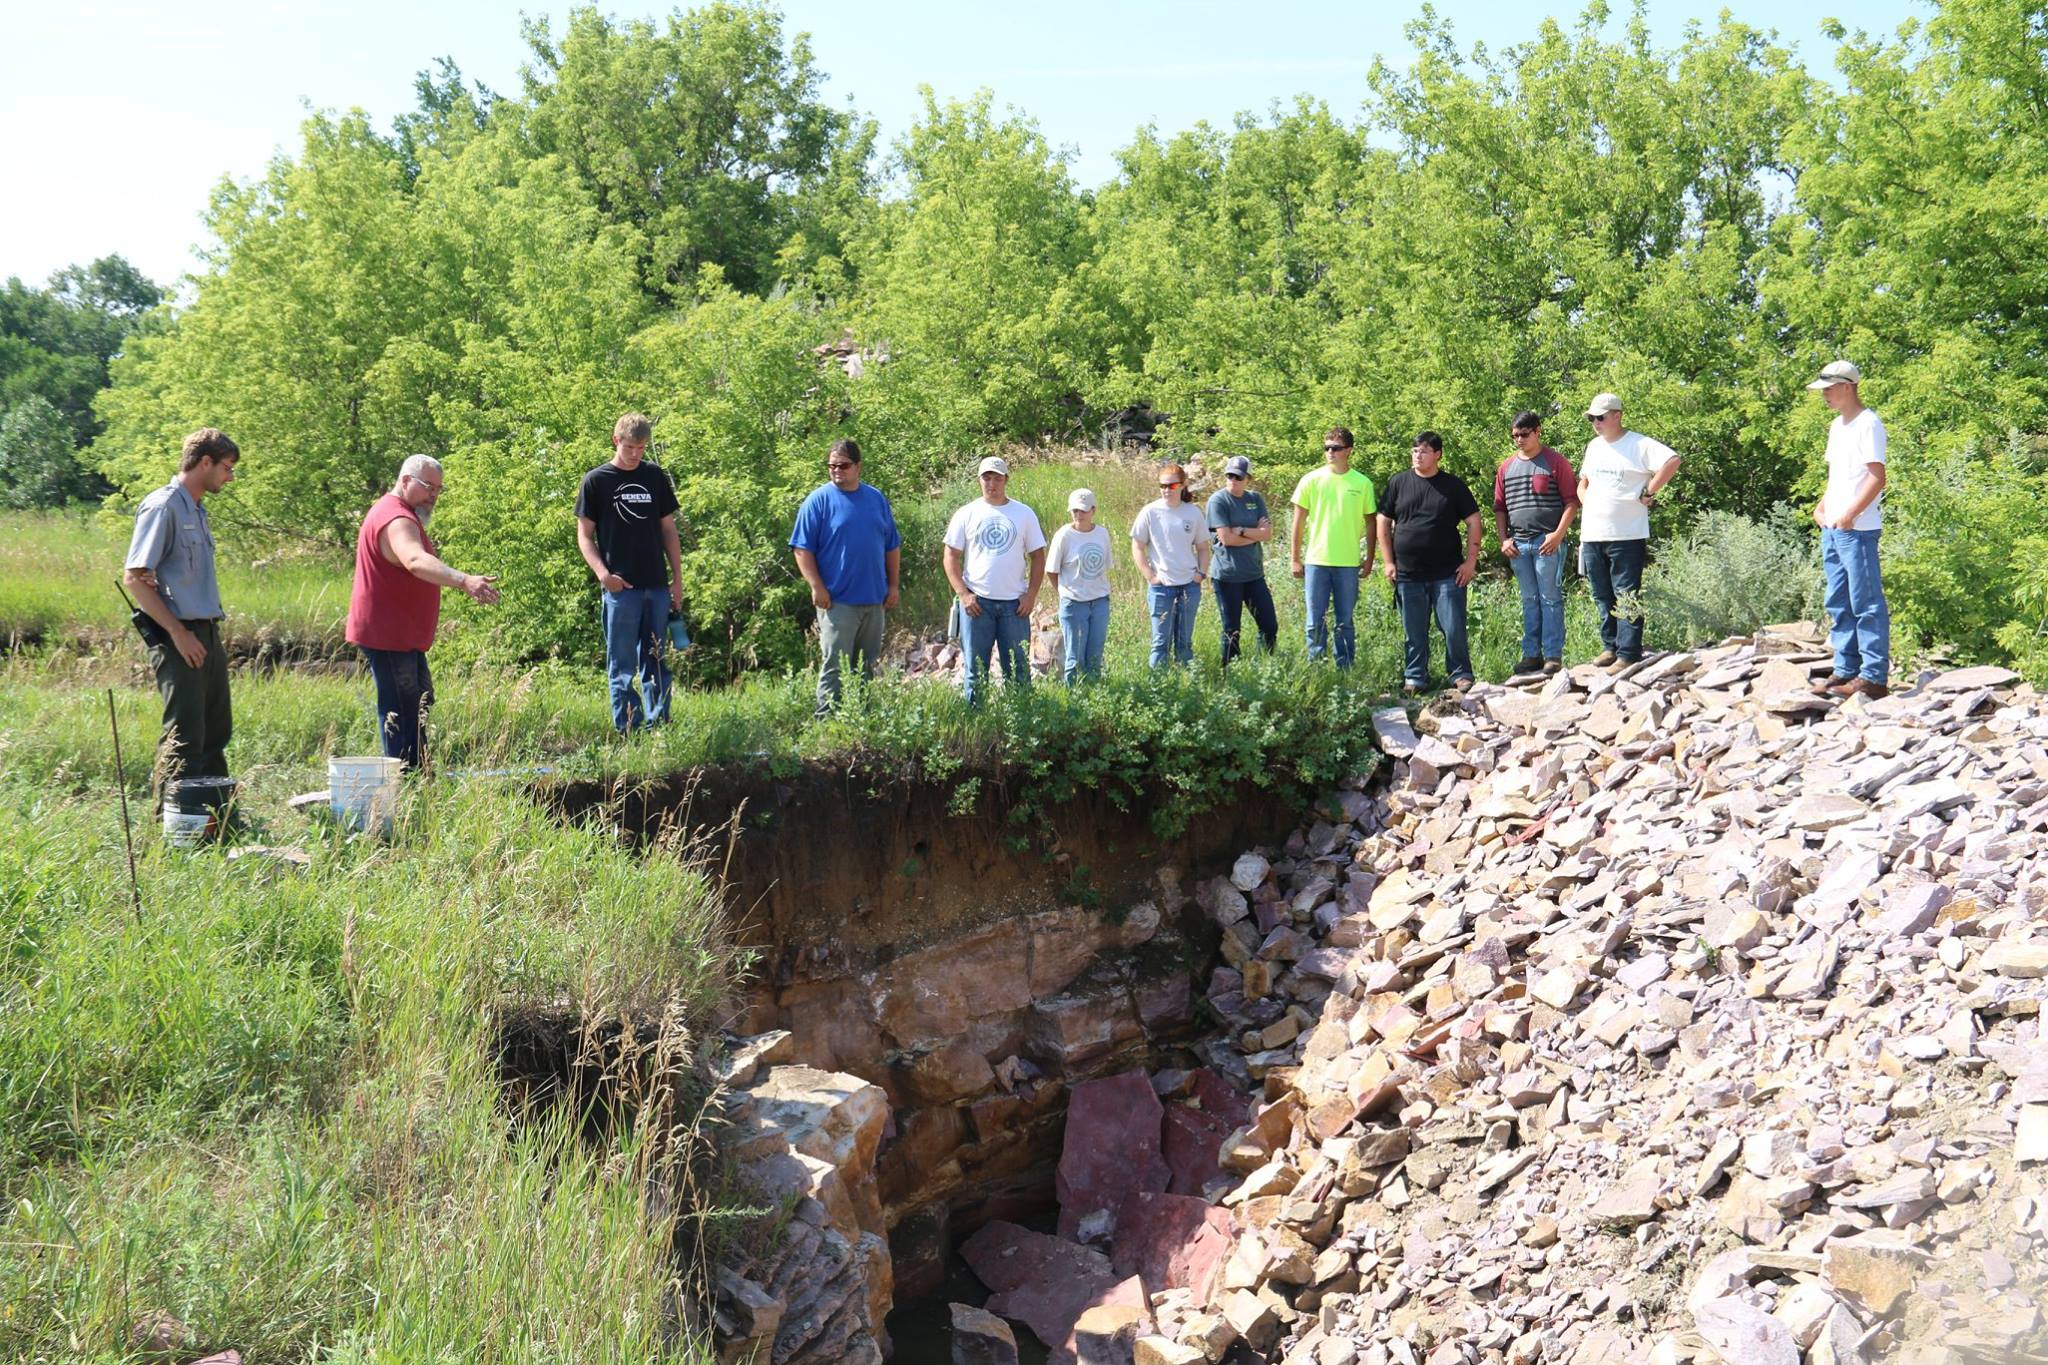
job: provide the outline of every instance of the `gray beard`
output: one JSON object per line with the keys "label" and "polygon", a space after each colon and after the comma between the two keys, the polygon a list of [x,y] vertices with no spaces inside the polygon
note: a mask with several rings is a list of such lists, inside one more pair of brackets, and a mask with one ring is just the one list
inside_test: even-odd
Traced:
{"label": "gray beard", "polygon": [[423,528],[429,523],[434,509],[430,506],[418,507],[413,509],[418,521]]}

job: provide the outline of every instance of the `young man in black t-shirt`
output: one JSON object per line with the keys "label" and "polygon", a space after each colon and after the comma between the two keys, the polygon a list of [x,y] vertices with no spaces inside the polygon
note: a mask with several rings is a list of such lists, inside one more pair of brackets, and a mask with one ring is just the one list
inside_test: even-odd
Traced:
{"label": "young man in black t-shirt", "polygon": [[[663,656],[671,612],[681,611],[679,540],[675,520],[678,503],[669,474],[643,459],[651,436],[651,422],[637,413],[620,417],[612,435],[614,458],[586,474],[579,488],[575,509],[579,550],[603,589],[603,627],[613,723],[621,733],[666,720],[671,682]],[[644,703],[636,682],[644,684]]]}
{"label": "young man in black t-shirt", "polygon": [[1435,431],[1422,431],[1411,449],[1411,469],[1393,475],[1376,520],[1385,574],[1394,587],[1404,633],[1404,694],[1418,694],[1427,683],[1429,622],[1433,614],[1445,638],[1447,674],[1461,692],[1474,682],[1466,635],[1467,587],[1476,573],[1481,535],[1480,509],[1466,482],[1441,468],[1443,441]]}

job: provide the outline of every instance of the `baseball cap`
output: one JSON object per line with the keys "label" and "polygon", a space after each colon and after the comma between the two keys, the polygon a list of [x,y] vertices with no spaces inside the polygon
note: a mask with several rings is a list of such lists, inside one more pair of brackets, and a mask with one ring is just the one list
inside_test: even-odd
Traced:
{"label": "baseball cap", "polygon": [[1623,405],[1618,395],[1610,392],[1603,392],[1595,396],[1585,412],[1588,417],[1595,417],[1622,411]]}
{"label": "baseball cap", "polygon": [[1249,459],[1240,455],[1230,457],[1224,462],[1223,471],[1226,476],[1237,475],[1249,477],[1251,467]]}
{"label": "baseball cap", "polygon": [[1097,505],[1096,496],[1090,489],[1078,488],[1071,491],[1067,500],[1067,507],[1069,511],[1079,510],[1094,511]]}
{"label": "baseball cap", "polygon": [[1006,477],[1010,474],[1010,469],[1005,460],[1000,457],[990,456],[981,460],[978,469],[978,474],[986,474],[993,473],[1002,475]]}
{"label": "baseball cap", "polygon": [[1828,364],[1822,368],[1817,379],[1809,383],[1806,388],[1810,390],[1823,390],[1842,383],[1860,384],[1861,376],[1857,366],[1847,360],[1838,360]]}

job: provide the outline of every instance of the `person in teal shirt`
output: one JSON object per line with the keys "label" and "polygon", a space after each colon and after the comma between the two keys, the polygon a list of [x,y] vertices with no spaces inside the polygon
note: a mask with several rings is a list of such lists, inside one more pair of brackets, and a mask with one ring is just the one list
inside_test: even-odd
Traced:
{"label": "person in teal shirt", "polygon": [[1250,609],[1265,653],[1272,653],[1277,641],[1277,615],[1264,574],[1263,547],[1274,532],[1263,495],[1250,488],[1251,462],[1242,455],[1229,457],[1224,466],[1225,486],[1209,498],[1205,512],[1214,542],[1211,576],[1223,622],[1221,660],[1226,666],[1240,653],[1243,611]]}

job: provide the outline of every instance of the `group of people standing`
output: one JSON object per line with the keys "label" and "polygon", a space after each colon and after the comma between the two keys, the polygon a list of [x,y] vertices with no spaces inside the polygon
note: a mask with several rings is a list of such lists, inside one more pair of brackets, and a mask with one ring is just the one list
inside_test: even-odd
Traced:
{"label": "group of people standing", "polygon": [[[1468,483],[1443,467],[1443,437],[1423,430],[1382,495],[1352,464],[1353,434],[1339,425],[1324,434],[1323,465],[1301,478],[1290,497],[1288,568],[1304,584],[1306,654],[1348,669],[1356,658],[1356,601],[1377,560],[1395,595],[1404,636],[1403,688],[1413,694],[1427,686],[1431,621],[1444,638],[1445,674],[1461,690],[1474,680],[1466,636],[1466,595],[1481,556],[1481,508]],[[1564,665],[1563,562],[1570,530],[1577,521],[1582,568],[1598,610],[1602,648],[1595,665],[1625,667],[1643,657],[1642,582],[1653,503],[1681,466],[1674,450],[1626,426],[1620,397],[1602,392],[1584,410],[1593,430],[1578,468],[1545,443],[1539,414],[1517,414],[1491,490],[1497,539],[1520,589],[1523,630],[1518,673],[1555,672]],[[1091,489],[1074,489],[1050,543],[1031,507],[1008,497],[1009,464],[994,456],[979,463],[980,495],[952,513],[941,549],[970,703],[985,695],[993,655],[1010,683],[1028,681],[1030,622],[1046,580],[1057,593],[1064,680],[1071,684],[1102,672],[1114,548]],[[222,431],[204,427],[184,440],[177,477],[142,500],[125,566],[164,710],[158,772],[224,778],[232,717],[214,544],[203,502],[233,480],[242,452]],[[614,424],[611,458],[582,477],[575,504],[577,548],[599,587],[612,724],[623,734],[667,719],[671,652],[684,646],[678,501],[669,473],[645,459],[653,424],[629,413]],[[494,578],[444,564],[426,530],[445,485],[440,462],[419,453],[403,460],[395,484],[369,507],[359,529],[345,637],[366,657],[385,754],[417,766],[433,688],[427,661],[446,589],[488,605],[500,600]],[[1243,455],[1225,461],[1223,487],[1197,506],[1181,464],[1159,466],[1159,497],[1141,508],[1128,531],[1131,562],[1145,581],[1153,667],[1188,662],[1204,582],[1213,584],[1222,620],[1222,662],[1240,656],[1246,614],[1265,652],[1276,648],[1278,626],[1263,555],[1277,528]],[[1815,689],[1840,697],[1887,695],[1891,642],[1878,558],[1887,458],[1885,425],[1861,400],[1858,367],[1836,360],[1809,384],[1836,414],[1827,432],[1825,490],[1816,505],[1834,669]],[[836,706],[849,670],[875,676],[887,617],[900,598],[901,540],[888,497],[862,480],[858,443],[841,439],[827,453],[827,480],[802,501],[788,543],[815,608],[821,658],[817,709]]]}

